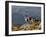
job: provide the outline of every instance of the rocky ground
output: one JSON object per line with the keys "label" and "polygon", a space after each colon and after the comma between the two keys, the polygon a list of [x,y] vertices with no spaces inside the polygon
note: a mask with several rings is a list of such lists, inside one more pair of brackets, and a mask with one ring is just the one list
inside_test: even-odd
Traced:
{"label": "rocky ground", "polygon": [[16,31],[23,30],[40,30],[41,28],[41,26],[40,21],[36,22],[38,21],[33,21],[31,24],[27,23],[24,24],[20,26],[15,26],[13,25],[12,27],[12,31]]}

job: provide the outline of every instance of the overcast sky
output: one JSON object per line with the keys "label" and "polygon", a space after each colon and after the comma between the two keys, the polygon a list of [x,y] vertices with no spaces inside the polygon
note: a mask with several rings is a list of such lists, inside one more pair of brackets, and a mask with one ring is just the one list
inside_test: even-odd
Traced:
{"label": "overcast sky", "polygon": [[[23,18],[25,15],[35,17],[39,16],[38,17],[42,16],[41,15],[41,7],[33,7],[29,6],[31,7],[27,6],[12,6],[12,10],[13,22],[19,23],[23,23],[21,22],[25,23],[26,22],[22,21],[19,22],[17,18],[20,17],[21,21],[23,19],[24,21],[24,18]],[[15,22],[15,20],[16,20],[16,21]]]}
{"label": "overcast sky", "polygon": [[40,16],[41,14],[41,7],[32,7],[20,6],[12,6],[12,13],[16,13],[24,15],[33,16]]}

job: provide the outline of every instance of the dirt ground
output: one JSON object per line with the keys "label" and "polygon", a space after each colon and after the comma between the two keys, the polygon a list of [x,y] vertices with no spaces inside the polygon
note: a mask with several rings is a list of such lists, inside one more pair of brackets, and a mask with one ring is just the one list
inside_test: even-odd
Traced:
{"label": "dirt ground", "polygon": [[16,31],[23,30],[40,30],[41,28],[41,23],[40,25],[41,22],[40,21],[36,22],[34,22],[36,21],[32,22],[32,24],[26,23],[20,26],[15,25],[15,27],[13,24],[12,29],[12,31]]}

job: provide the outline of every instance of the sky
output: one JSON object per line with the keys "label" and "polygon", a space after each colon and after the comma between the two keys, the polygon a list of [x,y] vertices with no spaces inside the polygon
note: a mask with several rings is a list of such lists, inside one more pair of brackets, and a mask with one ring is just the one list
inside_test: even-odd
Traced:
{"label": "sky", "polygon": [[14,6],[13,4],[12,9],[12,22],[18,24],[24,24],[25,22],[24,17],[26,17],[26,15],[29,16],[36,17],[38,17],[36,16],[41,17],[41,7],[37,7],[25,6]]}

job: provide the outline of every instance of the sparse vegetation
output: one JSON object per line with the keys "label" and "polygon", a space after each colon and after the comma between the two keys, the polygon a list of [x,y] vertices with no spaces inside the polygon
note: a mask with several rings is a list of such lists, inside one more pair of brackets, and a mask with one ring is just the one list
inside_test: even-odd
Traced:
{"label": "sparse vegetation", "polygon": [[37,19],[31,21],[34,21],[30,24],[31,23],[26,23],[20,26],[21,25],[16,26],[18,25],[13,25],[12,27],[12,31],[16,31],[23,30],[40,30],[41,28],[41,24],[40,26],[41,21],[39,20],[35,20]]}

